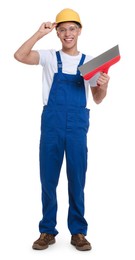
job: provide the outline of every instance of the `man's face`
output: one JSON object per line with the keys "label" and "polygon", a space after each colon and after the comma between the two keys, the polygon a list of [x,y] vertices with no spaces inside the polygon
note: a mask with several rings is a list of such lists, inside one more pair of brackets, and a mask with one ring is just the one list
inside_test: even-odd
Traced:
{"label": "man's face", "polygon": [[77,41],[79,34],[80,36],[81,30],[81,29],[76,23],[72,22],[63,22],[62,24],[61,22],[57,29],[57,35],[60,39],[62,43],[62,45],[66,48],[71,48],[77,45]]}

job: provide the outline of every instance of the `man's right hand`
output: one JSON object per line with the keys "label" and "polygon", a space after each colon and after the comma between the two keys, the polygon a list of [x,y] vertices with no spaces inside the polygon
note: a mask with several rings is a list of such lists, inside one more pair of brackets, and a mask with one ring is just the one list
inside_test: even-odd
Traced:
{"label": "man's right hand", "polygon": [[58,24],[49,22],[44,22],[44,24],[43,22],[39,28],[38,32],[42,33],[41,34],[41,38],[42,37],[47,34],[51,32],[56,26]]}

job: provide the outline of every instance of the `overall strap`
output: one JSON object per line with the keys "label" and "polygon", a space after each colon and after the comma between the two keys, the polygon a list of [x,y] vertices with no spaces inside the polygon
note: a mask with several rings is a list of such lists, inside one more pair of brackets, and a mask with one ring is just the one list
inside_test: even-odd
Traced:
{"label": "overall strap", "polygon": [[[82,54],[82,56],[78,65],[78,67],[82,65],[84,62],[86,55],[84,54]],[[77,70],[77,74],[80,74],[80,72],[81,71]]]}
{"label": "overall strap", "polygon": [[81,66],[83,63],[85,59],[86,55],[84,54],[82,54],[82,56],[78,66]]}
{"label": "overall strap", "polygon": [[60,55],[60,52],[58,51],[56,51],[57,64],[58,68],[58,72],[62,72],[62,63]]}

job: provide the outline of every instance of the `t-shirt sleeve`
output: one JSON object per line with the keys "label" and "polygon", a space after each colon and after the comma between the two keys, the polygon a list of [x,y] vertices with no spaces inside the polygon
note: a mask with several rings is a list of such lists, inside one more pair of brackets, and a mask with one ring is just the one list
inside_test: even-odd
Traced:
{"label": "t-shirt sleeve", "polygon": [[54,56],[55,52],[55,50],[43,50],[41,49],[36,51],[39,53],[39,65],[43,66],[44,67],[46,63],[46,62],[51,61]]}
{"label": "t-shirt sleeve", "polygon": [[39,65],[44,66],[46,61],[46,51],[44,50],[37,50],[37,51],[39,54]]}

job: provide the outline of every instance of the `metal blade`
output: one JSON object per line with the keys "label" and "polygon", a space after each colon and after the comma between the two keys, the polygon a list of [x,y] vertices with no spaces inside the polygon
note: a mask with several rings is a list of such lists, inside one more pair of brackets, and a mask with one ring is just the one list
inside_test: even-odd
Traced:
{"label": "metal blade", "polygon": [[81,71],[82,76],[96,69],[102,65],[108,62],[109,61],[110,61],[116,57],[120,55],[119,50],[119,46],[117,45],[107,51],[96,57],[84,64],[77,68]]}

